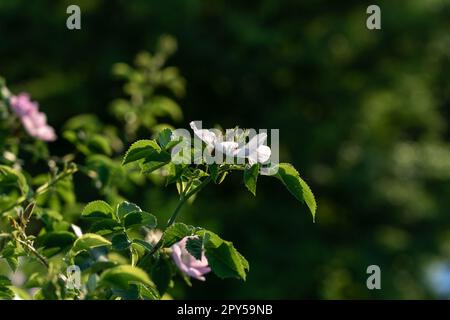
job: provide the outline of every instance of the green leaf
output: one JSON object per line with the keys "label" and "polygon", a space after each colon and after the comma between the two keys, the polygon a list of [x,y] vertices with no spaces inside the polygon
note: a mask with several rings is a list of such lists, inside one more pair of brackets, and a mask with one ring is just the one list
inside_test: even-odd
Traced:
{"label": "green leaf", "polygon": [[298,172],[291,164],[285,163],[281,163],[278,167],[278,171],[275,176],[282,181],[282,182],[294,197],[298,200],[306,203],[313,217],[315,221],[315,217],[317,206],[315,198],[311,190],[304,180],[300,176]]}
{"label": "green leaf", "polygon": [[44,276],[37,272],[31,274],[26,282],[25,287],[27,289],[29,289],[35,287],[41,287],[46,279],[45,278]]}
{"label": "green leaf", "polygon": [[166,146],[171,142],[172,136],[172,131],[168,128],[166,128],[159,132],[158,137],[158,142],[160,146],[164,149],[166,149]]}
{"label": "green leaf", "polygon": [[124,158],[122,162],[122,165],[143,159],[153,154],[153,153],[157,153],[161,151],[161,149],[155,140],[139,140],[132,144],[126,153]]}
{"label": "green leaf", "polygon": [[201,260],[202,256],[203,246],[203,239],[199,237],[191,237],[193,238],[188,238],[188,240],[186,242],[186,249],[192,256],[198,260]]}
{"label": "green leaf", "polygon": [[12,300],[15,296],[14,292],[10,289],[7,287],[1,287],[0,285],[0,300]]}
{"label": "green leaf", "polygon": [[112,286],[113,288],[124,289],[128,289],[131,283],[141,283],[148,286],[153,287],[154,285],[146,273],[142,269],[128,265],[122,265],[107,270],[102,273],[99,282],[101,285]]}
{"label": "green leaf", "polygon": [[231,277],[246,280],[246,273],[249,269],[249,265],[246,259],[236,250],[231,242],[223,240],[217,235],[209,231],[203,230],[196,233],[199,235],[205,237],[205,254],[211,269],[219,278],[229,278]]}
{"label": "green leaf", "polygon": [[159,300],[161,297],[158,291],[153,287],[146,286],[142,284],[137,284],[138,292],[138,297],[143,300]]}
{"label": "green leaf", "polygon": [[80,114],[82,115],[75,116],[69,119],[64,125],[63,129],[64,131],[69,130],[75,131],[82,130],[88,132],[96,132],[103,126],[101,122],[99,120],[96,115],[90,114]]}
{"label": "green leaf", "polygon": [[118,230],[122,229],[122,227],[116,220],[110,219],[102,219],[98,221],[97,221],[91,225],[89,229],[90,233],[95,233],[101,235],[106,235],[114,232]]}
{"label": "green leaf", "polygon": [[56,231],[54,232],[49,232],[40,236],[36,239],[35,243],[37,247],[54,248],[60,248],[62,249],[69,246],[73,244],[77,237],[73,233],[66,231]]}
{"label": "green leaf", "polygon": [[171,99],[164,96],[155,96],[150,99],[149,106],[151,106],[153,112],[156,116],[163,117],[169,116],[175,121],[177,122],[182,120],[182,113],[181,109],[177,103]]}
{"label": "green leaf", "polygon": [[88,273],[95,274],[110,268],[114,267],[118,265],[117,262],[109,261],[95,261],[90,265],[88,269],[85,270],[87,274]]}
{"label": "green leaf", "polygon": [[112,245],[113,249],[121,251],[121,250],[125,250],[129,248],[131,244],[126,234],[125,233],[121,233],[121,234],[114,235],[112,239]]}
{"label": "green leaf", "polygon": [[9,278],[5,276],[1,275],[0,276],[0,287],[9,286],[11,285],[11,282]]}
{"label": "green leaf", "polygon": [[138,245],[148,251],[149,251],[153,250],[153,246],[149,243],[143,240],[139,239],[134,239],[133,238],[132,243]]}
{"label": "green leaf", "polygon": [[156,289],[148,286],[146,286],[140,283],[133,283],[125,289],[119,289],[114,287],[112,291],[114,295],[119,297],[123,300],[159,300],[160,296]]}
{"label": "green leaf", "polygon": [[57,288],[55,284],[52,282],[48,282],[41,288],[41,292],[43,297],[43,300],[58,300],[57,292]]}
{"label": "green leaf", "polygon": [[20,172],[7,166],[0,165],[0,208],[4,209],[19,203],[26,199],[28,194],[30,190],[24,175]]}
{"label": "green leaf", "polygon": [[127,229],[138,225],[143,226],[145,226],[149,228],[155,228],[157,225],[157,221],[155,216],[149,213],[141,211],[137,211],[127,214],[124,218],[124,227]]}
{"label": "green leaf", "polygon": [[165,149],[167,151],[169,151],[177,145],[182,142],[182,137],[176,137],[171,139],[174,139],[172,140],[168,143],[166,144]]}
{"label": "green leaf", "polygon": [[167,259],[162,257],[156,261],[153,265],[151,272],[151,277],[156,285],[157,289],[162,296],[167,290],[169,286],[172,277],[171,262]]}
{"label": "green leaf", "polygon": [[146,156],[142,166],[144,167],[144,168],[149,166],[149,164],[159,164],[163,165],[169,163],[171,159],[171,154],[163,150],[159,152],[154,152]]}
{"label": "green leaf", "polygon": [[214,163],[209,166],[209,170],[212,180],[216,183],[219,173],[219,165],[215,163]]}
{"label": "green leaf", "polygon": [[216,180],[216,184],[221,184],[225,179],[229,172],[227,171],[223,171],[225,172],[220,173],[217,178]]}
{"label": "green leaf", "polygon": [[186,165],[182,164],[178,164],[170,163],[169,164],[167,168],[167,175],[166,186],[172,183],[175,183],[182,175],[186,168]]}
{"label": "green leaf", "polygon": [[17,268],[19,263],[18,258],[19,257],[25,254],[25,252],[22,247],[21,245],[16,242],[10,241],[5,246],[2,252],[1,253],[1,257],[5,259],[10,267],[15,272]]}
{"label": "green leaf", "polygon": [[86,168],[96,174],[92,177],[94,180],[96,188],[103,188],[108,185],[111,180],[115,174],[121,170],[120,165],[108,157],[104,155],[98,154],[87,156],[86,161]]}
{"label": "green leaf", "polygon": [[117,210],[117,215],[120,221],[123,221],[124,217],[131,212],[142,211],[139,206],[136,205],[136,204],[125,201],[124,201],[118,205]]}
{"label": "green leaf", "polygon": [[99,235],[90,233],[86,233],[76,240],[71,250],[73,255],[77,255],[81,251],[103,246],[111,245],[111,242]]}
{"label": "green leaf", "polygon": [[182,223],[174,223],[166,229],[163,236],[164,244],[167,248],[171,246],[185,237],[188,236],[192,235],[193,231],[194,231],[193,227]]}
{"label": "green leaf", "polygon": [[248,272],[250,268],[249,263],[243,255],[238,252],[237,252],[239,256],[241,263],[244,268],[244,270],[246,270]]}
{"label": "green leaf", "polygon": [[254,164],[254,165],[250,167],[246,167],[244,171],[244,181],[245,185],[250,192],[255,196],[256,196],[257,179],[259,174],[260,166],[260,164]]}
{"label": "green leaf", "polygon": [[132,245],[130,247],[131,265],[134,266],[136,266],[140,256],[140,251],[138,250],[139,246],[134,243],[132,243]]}
{"label": "green leaf", "polygon": [[89,149],[92,153],[102,153],[107,155],[111,155],[112,154],[112,150],[110,146],[108,139],[107,139],[101,135],[97,134],[93,134],[90,138],[87,143],[87,145]]}
{"label": "green leaf", "polygon": [[167,164],[169,162],[163,161],[148,161],[150,162],[143,163],[141,166],[142,173],[148,174],[151,173],[156,170],[159,169]]}
{"label": "green leaf", "polygon": [[84,209],[82,213],[82,216],[86,218],[113,218],[113,209],[106,202],[99,200],[95,201],[93,201],[87,204]]}
{"label": "green leaf", "polygon": [[18,257],[7,257],[6,260],[8,264],[14,273],[17,270],[19,263]]}

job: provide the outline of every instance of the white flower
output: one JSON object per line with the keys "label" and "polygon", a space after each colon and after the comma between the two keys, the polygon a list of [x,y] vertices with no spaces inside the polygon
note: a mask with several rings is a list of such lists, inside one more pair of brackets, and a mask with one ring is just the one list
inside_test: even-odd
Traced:
{"label": "white flower", "polygon": [[[251,166],[257,163],[264,164],[270,159],[271,153],[271,148],[265,145],[267,139],[267,133],[261,133],[251,138],[249,142],[243,146],[239,147],[239,143],[235,142],[233,137],[237,134],[227,135],[230,141],[223,141],[222,135],[216,133],[211,130],[204,129],[200,129],[196,126],[195,122],[191,122],[190,125],[195,135],[205,143],[209,151],[216,150],[216,151],[226,155],[241,158],[247,158]],[[245,139],[246,133],[240,135]]]}
{"label": "white flower", "polygon": [[257,163],[264,164],[269,160],[271,155],[271,151],[270,147],[266,146],[265,143],[267,139],[267,133],[261,133],[250,139],[250,140],[245,146],[236,150],[235,155],[239,158],[247,158],[251,166]]}
{"label": "white flower", "polygon": [[208,147],[212,149],[214,149],[218,138],[217,136],[213,131],[205,129],[198,129],[194,121],[192,121],[191,123],[190,121],[190,126],[194,132],[195,135],[200,139],[205,142]]}
{"label": "white flower", "polygon": [[231,141],[223,141],[222,136],[217,134],[211,130],[203,129],[198,129],[195,122],[191,122],[190,125],[196,136],[204,142],[205,142],[209,151],[215,150],[226,155],[233,156],[239,145],[237,142]]}

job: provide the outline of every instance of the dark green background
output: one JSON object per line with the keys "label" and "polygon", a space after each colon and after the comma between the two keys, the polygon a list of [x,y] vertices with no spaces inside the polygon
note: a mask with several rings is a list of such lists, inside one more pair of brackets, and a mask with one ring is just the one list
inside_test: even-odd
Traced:
{"label": "dark green background", "polygon": [[[173,34],[179,40],[179,50],[169,63],[178,67],[187,81],[187,96],[180,101],[186,121],[175,125],[185,127],[192,120],[203,120],[206,127],[220,124],[224,127],[280,128],[281,159],[294,164],[315,192],[318,202],[317,223],[313,224],[306,207],[296,202],[276,180],[260,177],[256,199],[245,190],[240,177],[233,177],[220,186],[204,191],[192,207],[183,211],[181,220],[205,226],[232,240],[252,266],[246,283],[233,280],[222,281],[211,275],[205,283],[195,282],[193,289],[184,287],[175,293],[175,297],[202,298],[426,298],[434,297],[424,282],[424,271],[430,262],[448,259],[450,252],[450,148],[448,127],[450,106],[450,1],[375,1],[382,9],[382,31],[366,30],[366,1],[290,1],[110,0],[59,1],[1,0],[0,5],[0,74],[6,78],[12,91],[29,91],[47,114],[50,123],[59,129],[71,116],[87,112],[96,113],[108,122],[107,109],[111,99],[122,96],[121,83],[111,77],[111,65],[118,61],[131,62],[138,50],[153,50],[159,34]],[[149,184],[147,191],[136,194],[134,200],[160,217],[166,217],[174,204],[175,191],[171,189],[162,194]],[[82,31],[66,30],[66,7],[76,3],[82,8]],[[372,264],[380,265],[382,273],[382,291],[369,291],[366,287],[366,267]],[[52,153],[63,154],[68,147],[61,141],[51,145]],[[79,185],[80,201],[94,200],[97,195],[83,193]]]}

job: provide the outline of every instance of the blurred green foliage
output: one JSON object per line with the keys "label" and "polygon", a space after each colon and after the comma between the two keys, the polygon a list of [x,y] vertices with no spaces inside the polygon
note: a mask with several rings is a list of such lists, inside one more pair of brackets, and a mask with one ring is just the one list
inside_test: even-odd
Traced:
{"label": "blurred green foliage", "polygon": [[[178,50],[169,63],[178,67],[187,84],[185,96],[181,101],[185,122],[198,119],[211,126],[219,122],[225,127],[280,128],[281,159],[295,164],[315,192],[319,204],[316,223],[312,225],[309,215],[275,182],[261,179],[255,202],[250,193],[242,193],[232,178],[224,182],[220,191],[207,191],[196,199],[195,211],[187,208],[182,214],[188,223],[201,224],[233,240],[248,259],[252,268],[246,283],[209,277],[207,283],[195,283],[194,288],[179,291],[176,297],[205,298],[433,298],[424,278],[424,271],[430,262],[450,259],[450,136],[448,127],[450,112],[450,0],[377,1],[382,13],[382,31],[368,31],[365,26],[367,1],[275,1],[176,0],[166,1],[142,0],[93,0],[49,1],[1,0],[0,5],[0,70],[14,92],[29,91],[47,114],[51,124],[59,128],[72,116],[84,113],[98,114],[104,123],[113,123],[117,119],[109,112],[111,101],[122,98],[122,83],[111,76],[111,66],[120,61],[132,62],[136,52],[153,49],[159,34],[170,33],[178,39]],[[126,196],[144,207],[167,208],[167,217],[176,200],[150,187],[143,190],[131,190]],[[82,31],[70,31],[65,28],[66,9],[69,4],[79,4],[82,10]],[[372,264],[380,265],[382,273],[382,290],[369,291],[366,287],[366,267]],[[76,190],[80,199],[87,202],[96,198],[95,190],[87,187]],[[63,154],[69,146],[62,139],[51,146],[52,153]],[[182,91],[168,87],[176,95],[182,96]]]}

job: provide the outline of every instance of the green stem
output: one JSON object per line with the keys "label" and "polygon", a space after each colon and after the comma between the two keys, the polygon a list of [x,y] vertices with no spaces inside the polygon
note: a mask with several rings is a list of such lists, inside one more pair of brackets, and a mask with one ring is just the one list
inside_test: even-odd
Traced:
{"label": "green stem", "polygon": [[75,173],[78,170],[75,168],[71,168],[73,169],[68,169],[68,170],[55,177],[55,178],[41,186],[36,190],[36,194],[37,196],[46,192],[47,191],[54,185],[61,180]]}
{"label": "green stem", "polygon": [[17,238],[16,240],[23,245],[32,253],[37,257],[40,262],[44,264],[47,269],[49,268],[49,264],[46,258],[41,255],[32,245],[27,242]]}
{"label": "green stem", "polygon": [[203,189],[211,180],[211,176],[208,176],[206,179],[201,182],[202,183],[186,194],[182,194],[180,200],[177,205],[168,222],[166,228],[172,225],[175,221],[182,207],[187,200],[195,194]]}
{"label": "green stem", "polygon": [[[188,199],[198,192],[202,190],[212,179],[212,178],[213,177],[209,176],[204,180],[203,179],[202,183],[192,190],[186,194],[182,194],[180,200],[177,205],[172,214],[167,224],[166,229],[172,225],[175,221],[182,207]],[[140,266],[157,251],[163,244],[163,238],[164,234],[163,234],[158,242],[148,254],[143,257],[139,263]]]}

